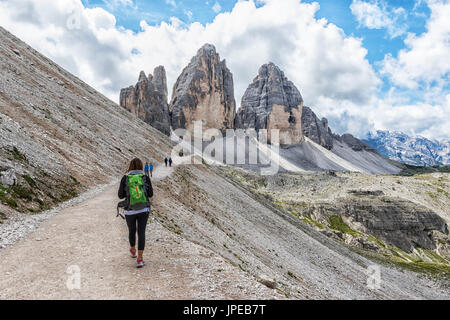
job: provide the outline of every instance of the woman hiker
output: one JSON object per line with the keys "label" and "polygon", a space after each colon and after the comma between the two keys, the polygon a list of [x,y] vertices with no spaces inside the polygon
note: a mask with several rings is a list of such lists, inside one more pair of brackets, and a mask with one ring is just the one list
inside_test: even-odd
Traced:
{"label": "woman hiker", "polygon": [[[140,268],[144,266],[143,255],[145,244],[145,233],[150,210],[150,203],[149,199],[153,196],[153,191],[151,181],[149,177],[143,173],[143,164],[141,160],[135,157],[130,163],[126,173],[121,180],[118,192],[118,197],[121,199],[127,198],[127,204],[124,212],[129,231],[130,252],[132,258],[137,258],[137,268]],[[136,253],[136,231],[138,235],[138,247]]]}

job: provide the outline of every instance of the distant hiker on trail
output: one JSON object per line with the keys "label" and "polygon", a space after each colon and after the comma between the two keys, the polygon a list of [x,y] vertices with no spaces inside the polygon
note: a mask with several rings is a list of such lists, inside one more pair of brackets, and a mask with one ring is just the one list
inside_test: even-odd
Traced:
{"label": "distant hiker on trail", "polygon": [[154,169],[153,163],[150,163],[149,166],[150,177],[152,177],[152,173]]}
{"label": "distant hiker on trail", "polygon": [[164,160],[165,164],[166,168],[168,164],[168,159],[167,156]]}
{"label": "distant hiker on trail", "polygon": [[145,175],[149,176],[149,173],[150,167],[148,162],[147,161],[144,167],[144,171]]}
{"label": "distant hiker on trail", "polygon": [[[126,198],[126,204],[124,212],[129,231],[130,252],[132,258],[137,258],[137,268],[140,268],[144,266],[143,255],[145,244],[145,232],[150,210],[150,198],[154,195],[150,178],[143,173],[143,164],[141,160],[136,158],[131,161],[127,172],[121,180],[118,192],[118,197],[122,199]],[[136,254],[136,230],[138,234],[138,245],[137,256]]]}
{"label": "distant hiker on trail", "polygon": [[168,160],[170,168],[172,165],[172,161],[173,163],[171,156]]}

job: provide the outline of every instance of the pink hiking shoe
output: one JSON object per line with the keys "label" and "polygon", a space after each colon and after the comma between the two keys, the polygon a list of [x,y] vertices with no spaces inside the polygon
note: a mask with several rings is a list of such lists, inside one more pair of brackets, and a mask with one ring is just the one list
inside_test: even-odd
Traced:
{"label": "pink hiking shoe", "polygon": [[137,260],[137,268],[142,268],[145,264],[143,260]]}

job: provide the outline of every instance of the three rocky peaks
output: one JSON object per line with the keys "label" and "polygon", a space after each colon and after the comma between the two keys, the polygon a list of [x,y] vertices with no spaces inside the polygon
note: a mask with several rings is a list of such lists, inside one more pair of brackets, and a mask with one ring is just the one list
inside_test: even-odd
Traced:
{"label": "three rocky peaks", "polygon": [[[223,132],[227,129],[267,129],[269,134],[268,138],[270,142],[270,129],[280,129],[280,144],[285,145],[293,145],[304,141],[305,136],[326,148],[331,149],[333,145],[333,138],[342,138],[332,133],[325,118],[319,119],[310,108],[303,105],[303,99],[299,91],[295,86],[273,62],[261,66],[256,77],[246,90],[242,100],[240,109],[236,112],[236,104],[234,94],[233,75],[227,67],[225,60],[221,60],[214,46],[206,43],[191,60],[187,67],[183,69],[174,86],[171,100],[168,104],[168,94],[165,70],[163,66],[157,67],[152,75],[147,76],[141,71],[138,83],[134,86],[122,89],[120,95],[120,105],[162,132],[168,135],[171,129],[183,128],[192,131],[194,121],[202,120],[203,129],[216,128]],[[347,139],[356,139],[348,134]]]}

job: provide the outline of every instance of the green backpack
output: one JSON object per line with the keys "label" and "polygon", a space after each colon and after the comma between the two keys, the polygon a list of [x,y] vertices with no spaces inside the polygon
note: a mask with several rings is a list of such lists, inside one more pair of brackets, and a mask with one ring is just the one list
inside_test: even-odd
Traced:
{"label": "green backpack", "polygon": [[127,191],[128,209],[131,210],[139,210],[150,207],[150,203],[147,194],[147,187],[144,174],[131,174],[127,176],[126,193]]}

